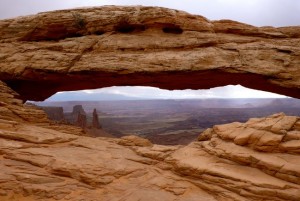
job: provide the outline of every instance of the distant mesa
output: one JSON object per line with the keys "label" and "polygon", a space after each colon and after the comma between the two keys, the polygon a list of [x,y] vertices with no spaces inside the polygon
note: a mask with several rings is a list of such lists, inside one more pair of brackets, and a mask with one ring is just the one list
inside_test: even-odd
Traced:
{"label": "distant mesa", "polygon": [[86,113],[83,108],[82,105],[75,105],[74,107],[73,105],[73,109],[72,113],[76,115],[79,114],[84,114],[85,116]]}
{"label": "distant mesa", "polygon": [[72,116],[72,120],[71,120],[73,124],[82,128],[86,128],[87,124],[87,118],[86,113],[83,108],[82,105],[76,105],[73,107]]}
{"label": "distant mesa", "polygon": [[[38,106],[43,110],[44,110],[50,120],[62,124],[69,124],[77,126],[81,128],[87,133],[92,135],[93,136],[106,135],[104,136],[109,135],[103,131],[102,132],[102,127],[100,123],[97,110],[94,107],[93,113],[89,114],[84,110],[83,106],[78,104],[73,106],[72,112],[64,112],[64,111],[63,107],[51,106]],[[28,103],[31,104],[33,103]]]}

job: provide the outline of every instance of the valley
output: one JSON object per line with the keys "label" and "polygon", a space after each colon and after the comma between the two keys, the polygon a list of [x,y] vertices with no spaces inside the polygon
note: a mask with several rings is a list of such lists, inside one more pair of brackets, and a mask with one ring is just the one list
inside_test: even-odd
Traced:
{"label": "valley", "polygon": [[[206,129],[217,125],[235,122],[245,122],[250,118],[267,116],[276,113],[282,112],[288,115],[300,116],[300,100],[289,98],[284,99],[195,99],[173,100],[131,100],[97,101],[58,101],[34,102],[34,104],[42,107],[48,115],[49,118],[58,122],[72,123],[71,118],[74,106],[81,106],[86,115],[87,126],[85,130],[93,136],[99,136],[120,137],[128,135],[136,135],[148,139],[152,142],[158,144],[172,145],[181,144],[187,144],[195,140],[200,133]],[[91,129],[91,125],[93,120],[93,110],[96,109],[102,130]],[[77,117],[72,121],[77,121]]]}

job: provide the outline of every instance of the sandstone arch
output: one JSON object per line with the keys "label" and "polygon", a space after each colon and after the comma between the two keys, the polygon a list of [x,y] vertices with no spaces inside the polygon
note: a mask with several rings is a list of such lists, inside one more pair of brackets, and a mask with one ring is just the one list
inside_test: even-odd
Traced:
{"label": "sandstone arch", "polygon": [[281,28],[265,27],[258,28],[253,26],[228,20],[210,21],[203,17],[186,13],[181,11],[155,7],[124,7],[108,6],[107,7],[67,10],[42,13],[36,15],[0,21],[0,80],[5,82],[20,95],[23,100],[43,100],[58,91],[105,87],[115,85],[146,85],[169,89],[194,89],[207,88],[232,84],[240,84],[249,88],[258,89],[300,98],[300,27],[285,27]]}

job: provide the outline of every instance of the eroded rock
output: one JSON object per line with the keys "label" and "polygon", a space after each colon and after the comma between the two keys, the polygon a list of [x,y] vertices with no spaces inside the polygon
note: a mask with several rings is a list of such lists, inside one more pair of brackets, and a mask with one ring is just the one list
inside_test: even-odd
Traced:
{"label": "eroded rock", "polygon": [[[299,74],[298,70],[299,56],[299,27],[274,28],[270,27],[259,28],[227,20],[212,22],[200,16],[194,16],[183,12],[160,8],[144,7],[104,7],[102,8],[78,9],[71,11],[58,11],[20,18],[0,21],[0,83],[0,201],[39,200],[49,201],[60,200],[85,201],[140,200],[152,200],[181,201],[192,200],[215,201],[233,200],[238,201],[264,200],[287,201],[300,201],[300,160],[299,145],[300,121],[299,117],[287,116],[281,113],[264,118],[254,118],[245,123],[234,123],[223,125],[217,125],[205,131],[198,141],[185,146],[170,146],[154,145],[144,139],[134,136],[127,136],[120,139],[77,136],[82,134],[80,129],[70,126],[53,124],[46,117],[45,113],[33,106],[23,105],[20,98],[24,100],[30,98],[42,99],[59,90],[80,89],[122,84],[144,84],[169,88],[199,88],[231,83],[240,83],[249,87],[265,89],[299,97]],[[179,78],[182,82],[173,82]]]}
{"label": "eroded rock", "polygon": [[100,129],[101,127],[97,111],[96,109],[93,110],[92,119],[92,126],[91,127],[96,129]]}
{"label": "eroded rock", "polygon": [[42,100],[59,91],[74,90],[122,85],[144,85],[170,89],[191,89],[208,88],[233,84],[240,84],[250,88],[263,90],[300,98],[300,90],[299,57],[300,27],[284,27],[280,28],[268,27],[257,27],[229,20],[211,21],[199,15],[192,15],[185,12],[163,8],[138,6],[132,7],[107,6],[103,7],[46,12],[35,15],[0,21],[0,80],[4,81],[19,94],[23,100]]}

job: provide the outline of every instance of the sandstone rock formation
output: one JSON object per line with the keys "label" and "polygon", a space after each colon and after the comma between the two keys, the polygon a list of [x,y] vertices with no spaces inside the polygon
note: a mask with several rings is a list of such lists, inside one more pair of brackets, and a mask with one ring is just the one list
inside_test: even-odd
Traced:
{"label": "sandstone rock formation", "polygon": [[[186,146],[170,146],[156,145],[138,137],[126,136],[121,139],[103,138],[94,138],[83,136],[78,128],[53,124],[46,117],[44,112],[33,106],[23,105],[20,99],[42,99],[59,90],[89,88],[122,84],[144,84],[169,88],[191,88],[208,87],[232,83],[240,83],[249,87],[265,89],[299,97],[299,27],[281,28],[276,29],[270,27],[258,28],[231,21],[223,21],[211,22],[204,18],[177,11],[160,8],[142,7],[105,7],[66,11],[59,11],[9,20],[0,21],[0,201],[68,200],[77,201],[157,200],[172,201],[202,200],[207,201],[232,201],[267,200],[278,201],[289,200],[300,201],[300,118],[278,114],[263,118],[250,119],[247,123],[233,123],[225,125],[217,125],[207,130],[199,136],[199,140]],[[182,80],[174,82],[178,77]]]}
{"label": "sandstone rock formation", "polygon": [[[57,125],[52,123],[47,117],[44,111],[32,105],[28,104],[22,104],[22,101],[18,98],[21,96],[14,91],[8,87],[5,83],[0,80],[0,120],[16,122],[22,123],[23,122],[37,125],[41,127],[46,128],[54,129],[60,131],[64,133],[70,133],[78,135],[86,135],[83,130],[72,126],[64,125]],[[3,127],[0,126],[0,132]]]}
{"label": "sandstone rock formation", "polygon": [[92,122],[92,128],[98,129],[102,128],[101,127],[99,120],[98,114],[96,109],[94,109],[93,112],[92,117],[93,115]]}
{"label": "sandstone rock formation", "polygon": [[85,114],[78,113],[77,115],[77,119],[75,123],[75,125],[80,127],[82,128],[86,128],[87,124],[87,118]]}
{"label": "sandstone rock formation", "polygon": [[170,89],[192,89],[207,88],[232,84],[240,84],[250,88],[265,90],[300,98],[300,73],[299,69],[300,57],[300,27],[284,27],[280,28],[266,27],[257,27],[229,20],[211,21],[201,16],[193,15],[180,11],[156,7],[129,7],[107,6],[106,7],[66,10],[42,13],[35,15],[0,21],[0,79],[17,92],[23,100],[43,100],[58,91],[97,88],[118,85],[142,85],[153,86]]}
{"label": "sandstone rock formation", "polygon": [[[145,201],[150,200],[182,201],[193,200],[214,201],[235,200],[233,201],[267,200],[284,201],[289,200],[298,201],[300,197],[300,118],[281,114],[276,114],[265,118],[250,119],[247,123],[235,123],[214,126],[199,136],[199,140],[186,146],[168,146],[151,144],[148,140],[133,136],[127,136],[120,139],[114,138],[94,138],[68,134],[53,128],[45,128],[31,122],[0,119],[0,165],[1,169],[0,178],[0,201],[14,201],[25,200],[30,201],[41,200],[46,201],[63,200],[82,201],[141,200]],[[23,109],[30,113],[31,109]],[[8,107],[1,105],[1,109]]]}
{"label": "sandstone rock formation", "polygon": [[81,114],[86,115],[86,114],[85,110],[84,110],[82,105],[77,105],[73,106],[72,114],[76,116],[78,115],[76,114]]}
{"label": "sandstone rock formation", "polygon": [[0,119],[17,121],[22,122],[47,123],[49,122],[45,113],[42,111],[30,105],[23,105],[22,101],[19,98],[19,94],[18,94],[7,86],[5,83],[0,80]]}
{"label": "sandstone rock formation", "polygon": [[71,123],[84,129],[85,128],[87,127],[87,118],[86,113],[83,108],[82,105],[76,105],[73,107],[72,116],[71,114],[72,120],[71,118]]}
{"label": "sandstone rock formation", "polygon": [[63,107],[53,107],[47,106],[49,107],[43,106],[44,107],[39,106],[47,115],[48,118],[55,121],[60,122],[64,121],[65,118],[64,117]]}

